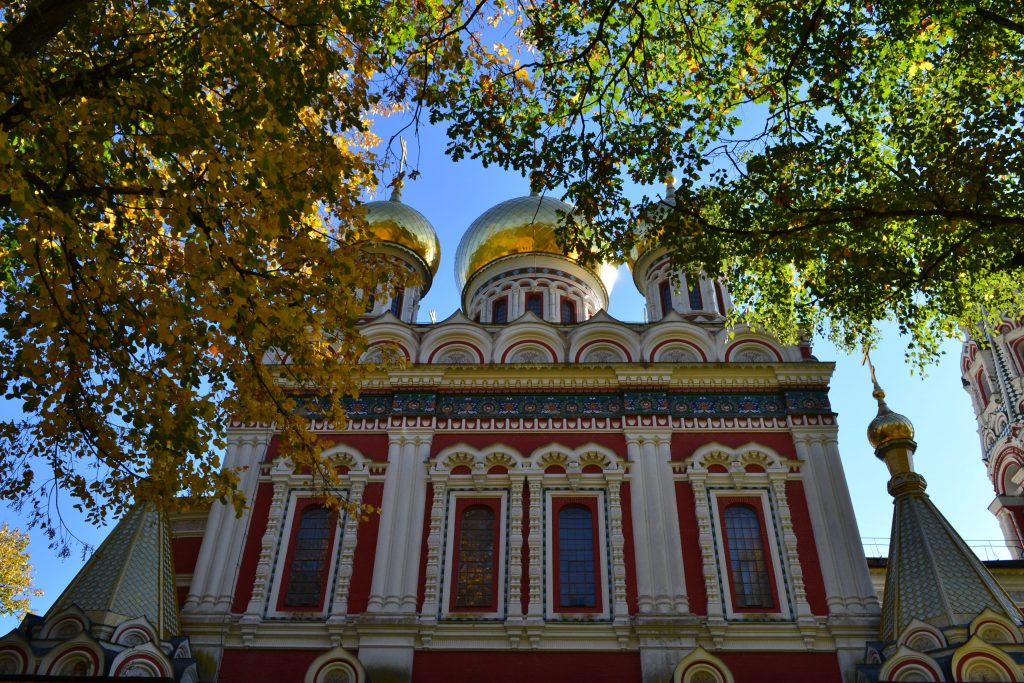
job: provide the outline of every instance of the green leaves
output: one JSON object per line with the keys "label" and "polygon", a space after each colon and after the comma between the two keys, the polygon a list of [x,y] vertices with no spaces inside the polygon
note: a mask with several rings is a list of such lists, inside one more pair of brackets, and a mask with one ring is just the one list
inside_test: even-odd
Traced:
{"label": "green leaves", "polygon": [[[683,268],[729,274],[744,318],[791,341],[800,329],[819,329],[852,348],[872,338],[875,321],[895,317],[913,334],[912,351],[924,360],[937,351],[938,341],[975,322],[990,296],[1011,316],[1023,313],[1021,295],[1006,284],[1021,279],[1024,149],[1024,24],[1017,4],[925,3],[881,2],[860,5],[825,1],[814,3],[549,3],[521,8],[535,92],[525,105],[500,73],[489,72],[486,107],[477,106],[480,80],[468,80],[436,105],[435,118],[448,121],[453,151],[521,170],[541,168],[546,189],[563,188],[582,219],[600,232],[597,240],[569,224],[562,235],[568,250],[592,243],[602,245],[595,259],[624,258],[636,244],[638,224],[657,234]],[[657,210],[657,195],[636,199],[633,184],[652,185],[673,171],[680,171],[672,211]],[[502,137],[477,134],[502,122]]]}

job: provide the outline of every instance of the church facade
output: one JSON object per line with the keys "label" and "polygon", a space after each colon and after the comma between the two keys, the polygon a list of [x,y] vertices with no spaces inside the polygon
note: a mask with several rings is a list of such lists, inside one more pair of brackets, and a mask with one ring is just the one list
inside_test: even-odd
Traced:
{"label": "church facade", "polygon": [[[349,683],[582,680],[648,683],[725,683],[756,681],[974,680],[978,672],[1021,681],[1014,657],[1022,640],[1019,611],[936,510],[933,525],[892,552],[883,610],[868,570],[837,448],[837,424],[827,398],[832,365],[815,359],[806,343],[790,346],[744,328],[725,329],[730,302],[727,283],[674,270],[664,250],[640,249],[631,263],[634,280],[647,299],[649,322],[623,323],[608,316],[609,268],[582,265],[558,249],[554,228],[570,207],[548,197],[519,197],[489,209],[470,226],[457,249],[461,309],[442,323],[416,324],[418,304],[438,267],[439,243],[428,221],[397,197],[366,205],[372,239],[363,247],[402,261],[420,281],[367,311],[368,364],[397,351],[407,363],[368,374],[358,398],[348,400],[344,429],[309,417],[343,479],[342,498],[381,510],[365,519],[323,507],[309,475],[294,469],[271,427],[231,424],[225,466],[244,467],[240,484],[251,503],[239,518],[224,504],[170,518],[142,509],[122,523],[52,609],[1,640],[0,672],[25,675],[152,676],[178,681]],[[934,518],[922,483],[911,477],[912,430],[881,409],[871,441],[892,472],[900,526]],[[145,598],[131,602],[124,568],[146,563],[166,561],[160,580],[138,576]]]}

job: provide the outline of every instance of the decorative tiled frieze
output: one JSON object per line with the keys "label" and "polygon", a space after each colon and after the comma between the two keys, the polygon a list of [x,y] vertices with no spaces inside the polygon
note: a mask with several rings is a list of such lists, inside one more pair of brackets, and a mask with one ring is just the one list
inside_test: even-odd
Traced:
{"label": "decorative tiled frieze", "polygon": [[[614,393],[524,394],[457,394],[422,392],[400,392],[376,395],[366,394],[357,399],[345,399],[345,409],[350,420],[360,420],[393,417],[477,418],[482,417],[538,418],[615,417],[626,415],[669,415],[681,417],[781,417],[788,415],[832,415],[826,391],[796,391],[751,393],[679,393],[659,391],[623,391]],[[325,411],[318,398],[309,397],[303,400],[300,410],[314,421]]]}

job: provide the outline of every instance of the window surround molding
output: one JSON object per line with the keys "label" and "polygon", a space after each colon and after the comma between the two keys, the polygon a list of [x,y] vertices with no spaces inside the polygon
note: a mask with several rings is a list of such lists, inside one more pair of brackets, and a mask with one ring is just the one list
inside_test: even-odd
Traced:
{"label": "window surround molding", "polygon": [[[700,525],[699,542],[703,564],[709,621],[743,621],[792,620],[808,625],[816,623],[808,602],[786,490],[787,481],[802,481],[801,461],[781,456],[771,448],[752,442],[734,449],[717,443],[705,444],[684,460],[672,464],[676,481],[688,482],[693,489],[697,519],[711,521]],[[763,611],[736,611],[733,606],[719,503],[720,499],[726,502],[728,497],[759,498],[761,506],[759,512],[763,520],[778,602],[775,609]],[[717,646],[724,641],[724,634],[712,634]]]}
{"label": "window surround molding", "polygon": [[[545,541],[545,620],[553,621],[608,620],[611,616],[609,587],[606,499],[604,490],[594,489],[544,488],[545,517],[547,521],[544,525]],[[557,540],[555,536],[556,521],[555,516],[559,511],[554,508],[581,503],[596,515],[594,522],[597,566],[595,570],[596,578],[596,608],[561,608],[556,603],[556,583],[559,579]],[[591,501],[588,505],[583,500]]]}
{"label": "window surround molding", "polygon": [[[323,615],[329,610],[331,595],[330,588],[335,578],[343,526],[349,517],[343,511],[341,520],[335,512],[330,513],[330,528],[321,588],[321,596],[316,606],[289,606],[284,604],[284,595],[287,591],[287,582],[290,576],[300,518],[306,510],[322,506],[314,489],[307,486],[288,489],[286,493],[285,516],[282,522],[274,563],[273,580],[264,616],[269,618],[305,614]],[[341,489],[336,493],[343,498],[350,492],[346,489]]]}
{"label": "window surround molding", "polygon": [[[444,568],[440,606],[442,619],[480,618],[503,620],[506,614],[507,567],[510,561],[507,527],[508,523],[508,488],[490,488],[478,489],[474,487],[469,489],[449,489],[447,507],[449,511],[445,536]],[[495,530],[498,537],[496,545],[497,550],[494,559],[494,570],[496,574],[496,588],[494,598],[495,610],[475,610],[468,608],[453,608],[452,604],[455,585],[456,573],[454,562],[457,552],[458,540],[455,536],[456,527],[460,525],[457,516],[465,508],[459,504],[465,500],[465,507],[470,507],[473,503],[497,500],[498,515],[495,521]]]}
{"label": "window surround molding", "polygon": [[[779,543],[776,537],[773,510],[768,490],[755,488],[725,489],[708,487],[708,495],[715,537],[715,553],[718,562],[725,618],[729,620],[741,620],[763,615],[774,615],[787,620],[792,616],[789,606],[780,561]],[[762,608],[741,608],[736,605],[728,545],[728,538],[723,519],[726,509],[732,504],[745,504],[753,508],[757,515],[765,548],[769,582],[774,606]]]}
{"label": "window surround molding", "polygon": [[692,683],[696,677],[702,673],[713,677],[717,683],[734,683],[734,678],[729,668],[717,657],[698,645],[676,665],[672,677],[672,683]]}
{"label": "window surround molding", "polygon": [[336,646],[317,657],[308,667],[303,682],[307,683],[325,683],[329,675],[336,672],[346,674],[348,678],[348,683],[365,683],[365,669],[356,656],[341,646]]}
{"label": "window surround molding", "polygon": [[937,682],[945,681],[942,669],[935,660],[926,654],[912,649],[904,645],[900,645],[897,649],[884,663],[879,672],[879,680],[894,681],[908,680],[908,676],[913,676],[917,680],[921,680],[921,676],[926,676],[926,680]]}
{"label": "window surround molding", "polygon": [[[611,621],[618,627],[628,628],[629,618],[626,600],[625,538],[622,523],[621,486],[625,476],[625,461],[611,449],[591,443],[573,449],[553,443],[526,455],[500,443],[481,449],[455,443],[430,459],[428,474],[433,493],[428,523],[424,596],[420,618],[423,623],[436,623],[438,619],[449,620],[443,609],[448,604],[451,571],[449,529],[455,509],[448,492],[475,498],[506,494],[503,549],[506,563],[503,591],[506,623],[542,623],[548,621]],[[601,495],[604,508],[599,524],[603,578],[603,615],[573,613],[551,619],[546,609],[550,593],[545,553],[549,553],[545,521],[551,518],[545,515],[549,491],[564,496]],[[529,597],[523,610],[523,584]],[[468,618],[455,614],[454,620]]]}
{"label": "window surround molding", "polygon": [[[295,618],[299,614],[321,620],[326,614],[328,625],[346,622],[348,592],[355,555],[359,520],[356,515],[345,514],[336,525],[332,548],[328,557],[325,594],[320,610],[278,610],[277,606],[285,571],[289,539],[294,530],[294,517],[297,499],[304,496],[308,499],[313,491],[311,474],[297,472],[288,457],[278,457],[260,481],[273,484],[266,530],[263,536],[250,600],[240,621],[243,643],[252,643],[257,628],[264,619],[279,617]],[[323,456],[329,459],[339,468],[348,469],[342,476],[343,487],[336,492],[355,506],[361,505],[364,491],[372,476],[379,478],[383,468],[378,464],[372,463],[355,449],[342,445],[325,449]]]}

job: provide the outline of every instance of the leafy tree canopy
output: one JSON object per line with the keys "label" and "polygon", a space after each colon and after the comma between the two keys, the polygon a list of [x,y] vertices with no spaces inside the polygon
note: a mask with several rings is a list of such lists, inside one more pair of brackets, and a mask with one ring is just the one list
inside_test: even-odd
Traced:
{"label": "leafy tree canopy", "polygon": [[[522,79],[470,75],[453,89],[436,92],[434,117],[450,125],[450,152],[521,169],[538,169],[536,184],[547,189],[562,187],[595,232],[565,228],[567,247],[596,258],[626,258],[641,236],[670,248],[680,266],[728,276],[745,317],[791,340],[801,328],[825,331],[849,348],[871,340],[876,320],[896,319],[911,336],[912,352],[927,360],[940,342],[986,315],[1024,314],[1020,285],[1024,253],[1024,8],[1011,0],[933,2],[731,1],[714,2],[570,0],[525,5],[517,17],[523,45]],[[632,183],[649,186],[674,173],[679,180],[667,214],[657,195],[638,203]]]}
{"label": "leafy tree canopy", "polygon": [[[213,495],[244,504],[235,487],[237,473],[221,470],[216,454],[229,419],[278,424],[297,463],[313,467],[329,482],[334,470],[322,465],[286,386],[306,386],[322,395],[327,419],[342,422],[338,398],[355,388],[355,362],[366,346],[354,326],[365,305],[361,293],[400,281],[386,264],[357,263],[361,195],[375,184],[378,167],[368,118],[387,103],[388,86],[374,83],[414,35],[418,16],[407,3],[239,2],[34,0],[6,5],[0,17],[0,292],[4,313],[0,329],[0,394],[21,402],[27,421],[1,425],[0,496],[41,499],[54,488],[69,490],[93,521],[145,498],[179,506]],[[261,359],[273,347],[291,361],[272,372]]]}
{"label": "leafy tree canopy", "polygon": [[30,559],[26,549],[29,542],[29,536],[9,527],[7,523],[0,524],[0,615],[13,615],[29,611],[30,597],[42,595],[42,591],[31,587],[32,581]]}
{"label": "leafy tree canopy", "polygon": [[[848,345],[870,338],[875,320],[896,317],[922,353],[984,311],[1021,313],[1022,215],[1024,16],[1015,2],[713,2],[589,0],[421,0],[242,2],[223,0],[20,0],[0,8],[0,392],[22,403],[27,421],[0,425],[0,489],[8,499],[68,488],[94,520],[143,498],[174,506],[212,495],[245,504],[214,455],[228,419],[278,424],[294,459],[331,483],[333,474],[297,413],[291,386],[319,393],[329,419],[341,423],[340,397],[358,387],[362,294],[402,279],[384,263],[361,267],[354,245],[360,238],[359,200],[385,170],[372,129],[374,118],[396,112],[414,122],[425,114],[448,128],[450,153],[533,173],[537,189],[563,188],[590,229],[564,228],[566,248],[598,258],[625,258],[641,239],[660,241],[686,268],[727,275],[746,315],[786,338],[801,329],[826,327]],[[668,209],[654,197],[633,202],[633,184],[651,186],[670,173],[680,177]],[[271,369],[260,360],[269,348],[288,356],[290,364]]]}

